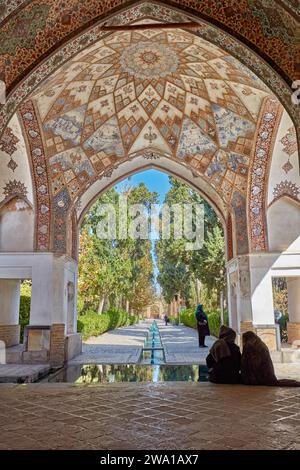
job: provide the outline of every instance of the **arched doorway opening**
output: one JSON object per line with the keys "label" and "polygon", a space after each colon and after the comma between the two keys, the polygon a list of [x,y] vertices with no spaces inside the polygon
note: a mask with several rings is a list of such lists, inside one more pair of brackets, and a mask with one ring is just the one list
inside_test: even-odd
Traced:
{"label": "arched doorway opening", "polygon": [[[200,195],[184,182],[159,171],[151,169],[133,174],[126,180],[107,190],[103,190],[96,201],[83,212],[79,248],[79,285],[80,311],[101,314],[109,309],[121,309],[133,315],[140,315],[144,313],[145,318],[162,318],[167,311],[175,316],[179,317],[179,306],[194,307],[201,301],[212,310],[219,308],[219,295],[224,286],[224,280],[221,274],[224,270],[224,229],[214,210]],[[220,244],[219,252],[214,253],[211,246]],[[211,255],[210,266],[205,261],[205,252],[207,257]],[[205,289],[206,293],[204,298],[204,274],[206,274]],[[210,247],[204,244],[210,240]],[[175,307],[176,296],[178,301]]]}

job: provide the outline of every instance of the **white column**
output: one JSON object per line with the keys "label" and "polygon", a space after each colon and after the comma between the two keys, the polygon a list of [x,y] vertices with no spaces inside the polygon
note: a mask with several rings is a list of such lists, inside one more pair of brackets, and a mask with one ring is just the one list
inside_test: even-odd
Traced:
{"label": "white column", "polygon": [[228,297],[229,303],[228,301],[229,313],[229,323],[230,327],[234,329],[236,331],[238,331],[239,327],[238,317],[237,308],[237,299],[236,288],[236,284],[228,284]]}
{"label": "white column", "polygon": [[295,277],[291,278],[287,278],[288,294],[288,303],[289,321],[292,323],[300,323],[300,277]]}
{"label": "white column", "polygon": [[0,279],[0,325],[18,325],[19,323],[20,294],[20,280],[10,279]]}
{"label": "white column", "polygon": [[250,273],[249,260],[247,256],[239,256],[238,259],[238,271],[237,294],[237,307],[238,317],[239,323],[252,321],[253,317],[251,297],[251,278]]}
{"label": "white column", "polygon": [[249,266],[251,282],[251,297],[253,321],[254,325],[275,325],[274,308],[272,286],[272,269],[273,259],[267,254],[253,254],[249,256]]}
{"label": "white column", "polygon": [[54,302],[53,289],[53,264],[52,255],[48,255],[44,255],[36,258],[32,271],[32,289],[31,302],[30,321],[30,325],[46,325],[50,326],[52,324],[53,306]]}
{"label": "white column", "polygon": [[[32,278],[32,293],[30,323],[32,325],[50,325],[54,323],[64,323],[66,326],[68,322],[68,283],[71,282],[76,286],[77,280],[77,263],[73,260],[71,260],[64,256],[59,257],[53,256],[44,256],[41,263],[34,266]],[[73,331],[76,331],[76,302],[77,290],[75,286],[73,306],[74,311],[73,320]]]}
{"label": "white column", "polygon": [[240,321],[238,311],[238,303],[237,299],[238,291],[238,258],[230,261],[226,267],[227,283],[228,312],[229,320],[229,326],[237,332],[239,331],[239,325]]}

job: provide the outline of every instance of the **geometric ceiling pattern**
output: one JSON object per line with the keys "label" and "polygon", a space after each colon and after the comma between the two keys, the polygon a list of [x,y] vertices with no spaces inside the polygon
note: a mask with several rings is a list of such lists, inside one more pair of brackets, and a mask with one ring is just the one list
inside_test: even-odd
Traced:
{"label": "geometric ceiling pattern", "polygon": [[82,52],[55,73],[31,98],[35,102],[41,124],[53,195],[65,189],[71,200],[75,199],[97,176],[123,159],[144,153],[150,158],[162,154],[188,165],[210,182],[227,203],[231,202],[234,193],[246,194],[248,174],[258,118],[264,99],[271,94],[263,82],[231,56],[216,46],[194,35],[181,30],[146,29],[137,31],[116,32]]}
{"label": "geometric ceiling pattern", "polygon": [[[86,3],[82,0],[73,0],[69,2],[62,0],[2,0],[0,7],[0,37],[4,39],[3,45],[0,49],[0,69],[5,73],[7,86],[11,88],[12,83],[16,83],[52,49],[59,43],[85,29],[95,22],[108,16],[114,10],[125,8],[140,3],[126,0],[90,0]],[[206,20],[219,25],[252,46],[253,45],[276,65],[277,70],[284,73],[289,80],[295,79],[294,72],[299,72],[297,56],[299,51],[299,37],[297,20],[299,21],[300,4],[299,0],[244,0],[240,2],[229,0],[216,1],[210,0],[193,1],[189,0],[172,0],[172,6],[181,7],[190,13],[199,16],[203,15]],[[169,2],[155,2],[166,9]],[[143,2],[147,7],[152,2]]]}

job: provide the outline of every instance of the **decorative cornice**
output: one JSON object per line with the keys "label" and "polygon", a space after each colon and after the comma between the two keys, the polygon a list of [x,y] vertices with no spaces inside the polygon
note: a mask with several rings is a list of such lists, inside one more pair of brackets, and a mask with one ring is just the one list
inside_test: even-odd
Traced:
{"label": "decorative cornice", "polygon": [[283,111],[278,102],[271,98],[266,98],[262,106],[256,132],[256,137],[250,172],[250,178],[248,190],[248,217],[249,229],[250,251],[266,251],[268,247],[266,212],[267,206],[267,192],[269,171],[272,159],[274,145],[279,125]]}
{"label": "decorative cornice", "polygon": [[29,100],[21,106],[19,112],[19,118],[23,128],[27,146],[32,171],[36,213],[35,242],[35,249],[38,251],[50,251],[51,213],[51,196],[49,186],[49,182],[46,158],[43,142],[36,112],[33,102]]}

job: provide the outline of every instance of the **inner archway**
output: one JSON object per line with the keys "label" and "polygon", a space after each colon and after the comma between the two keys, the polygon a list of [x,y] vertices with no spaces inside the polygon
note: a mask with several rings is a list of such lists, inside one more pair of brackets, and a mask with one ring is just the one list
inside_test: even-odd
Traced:
{"label": "inner archway", "polygon": [[[134,173],[102,191],[86,209],[82,211],[79,244],[78,311],[79,330],[85,339],[83,354],[76,359],[76,363],[103,362],[103,355],[107,363],[131,363],[134,349],[141,349],[141,357],[137,361],[147,364],[152,344],[147,338],[152,324],[141,320],[157,318],[161,338],[160,345],[154,340],[157,350],[152,348],[154,364],[168,363],[175,352],[169,353],[175,348],[177,356],[183,361],[183,350],[186,356],[185,362],[197,364],[204,360],[199,349],[196,334],[183,326],[196,326],[191,324],[197,304],[203,303],[209,319],[211,335],[217,336],[220,324],[228,321],[226,296],[224,290],[226,285],[224,227],[209,203],[180,178],[170,177],[164,172],[149,168]],[[168,328],[165,332],[161,329],[166,314],[171,325],[182,324],[179,329]],[[115,326],[124,327],[114,332]],[[207,340],[212,345],[213,338]]]}

